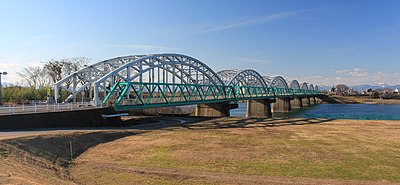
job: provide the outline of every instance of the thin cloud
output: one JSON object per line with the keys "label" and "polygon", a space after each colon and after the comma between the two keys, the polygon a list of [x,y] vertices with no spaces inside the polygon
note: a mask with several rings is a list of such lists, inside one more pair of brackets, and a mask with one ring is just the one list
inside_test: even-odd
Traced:
{"label": "thin cloud", "polygon": [[244,62],[259,63],[265,63],[263,64],[269,63],[269,61],[265,59],[253,58],[240,58],[239,60]]}
{"label": "thin cloud", "polygon": [[348,73],[352,70],[349,69],[342,69],[344,70],[340,70],[334,71],[338,74],[341,74]]}
{"label": "thin cloud", "polygon": [[366,71],[365,73],[365,69],[359,68],[356,68],[352,69],[346,69],[334,71],[337,73],[335,74],[340,74],[349,75],[353,77],[364,77],[368,75]]}
{"label": "thin cloud", "polygon": [[24,64],[20,64],[12,62],[7,63],[3,62],[0,61],[0,72],[6,71],[9,74],[5,75],[2,75],[2,79],[4,83],[5,82],[13,84],[21,84],[19,83],[23,80],[22,79],[17,73],[23,70],[23,68],[28,67],[39,67],[43,66],[43,63],[37,62],[28,62]]}
{"label": "thin cloud", "polygon": [[[398,80],[399,74],[400,73],[389,73],[382,71],[378,71],[367,75],[359,75],[361,76],[353,75],[328,76],[321,78],[314,76],[301,77],[298,79],[308,82],[325,85],[331,85],[329,86],[340,84],[344,84],[352,86],[354,85],[367,84],[384,84],[382,83],[393,85],[399,85],[400,81]],[[345,72],[345,71],[349,72],[352,70],[339,70],[339,72]]]}
{"label": "thin cloud", "polygon": [[24,40],[24,42],[20,44],[21,49],[22,48],[25,48],[33,46],[38,44],[52,37],[52,35],[46,34],[42,34],[38,35],[32,36]]}
{"label": "thin cloud", "polygon": [[181,49],[182,48],[170,47],[154,45],[149,45],[131,44],[124,45],[112,44],[105,44],[104,46],[108,47],[119,48],[132,49],[136,49],[150,51],[180,51]]}
{"label": "thin cloud", "polygon": [[0,63],[0,68],[2,69],[13,68],[17,68],[21,67],[21,65],[13,63]]}
{"label": "thin cloud", "polygon": [[304,10],[292,11],[277,13],[271,15],[260,17],[250,18],[241,20],[227,24],[222,25],[209,28],[192,34],[193,35],[203,34],[213,32],[223,31],[226,30],[241,27],[253,25],[262,24],[279,20],[288,17],[298,14],[310,11],[312,11],[312,9],[306,9]]}

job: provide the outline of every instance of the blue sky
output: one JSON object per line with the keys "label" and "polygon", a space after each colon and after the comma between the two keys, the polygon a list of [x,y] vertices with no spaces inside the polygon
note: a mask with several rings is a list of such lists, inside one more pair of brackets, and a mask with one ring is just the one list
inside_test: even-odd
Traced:
{"label": "blue sky", "polygon": [[288,79],[296,79],[322,85],[330,85],[341,83],[351,85],[367,83],[379,83],[400,84],[400,0],[378,0],[343,1],[323,0],[277,0],[273,1],[263,0],[258,1],[246,0],[240,1],[226,0],[165,0],[127,1],[117,0],[109,1],[47,0],[26,1],[16,0],[1,0],[0,5],[0,71],[6,71],[10,74],[3,77],[3,81],[14,82],[18,81],[16,72],[29,65],[38,65],[52,58],[75,57],[84,56],[90,58],[95,62],[119,56],[135,54],[164,53],[179,53],[188,55],[203,61],[216,71],[224,69],[254,69],[263,75],[281,75]]}

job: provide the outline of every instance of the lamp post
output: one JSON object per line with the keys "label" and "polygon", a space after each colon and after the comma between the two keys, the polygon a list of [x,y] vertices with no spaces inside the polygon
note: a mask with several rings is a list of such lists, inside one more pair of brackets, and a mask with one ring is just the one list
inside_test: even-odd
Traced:
{"label": "lamp post", "polygon": [[0,72],[0,105],[2,105],[2,86],[1,79],[1,75],[7,75],[7,72]]}

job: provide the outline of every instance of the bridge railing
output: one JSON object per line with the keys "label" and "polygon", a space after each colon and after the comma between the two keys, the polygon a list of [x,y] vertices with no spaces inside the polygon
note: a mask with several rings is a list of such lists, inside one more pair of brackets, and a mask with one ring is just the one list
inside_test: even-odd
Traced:
{"label": "bridge railing", "polygon": [[304,90],[302,89],[292,89],[294,97],[295,96],[300,96],[305,94]]}
{"label": "bridge railing", "polygon": [[77,102],[75,103],[63,103],[49,104],[21,105],[0,106],[0,115],[24,114],[36,113],[51,112],[74,111],[72,110],[82,110],[100,108],[103,106],[94,106],[89,102]]}
{"label": "bridge railing", "polygon": [[[273,88],[269,88],[250,86],[225,86],[229,93],[227,95],[226,99],[229,100],[245,100],[253,98],[263,98],[274,97],[275,95],[274,89]],[[234,96],[231,96],[231,94],[234,94]]]}
{"label": "bridge railing", "polygon": [[272,98],[299,95],[308,95],[314,93],[314,91],[300,90],[281,88],[271,88],[248,86],[220,86],[210,85],[188,84],[158,83],[130,82],[118,82],[113,85],[109,92],[103,100],[103,105],[112,105],[117,108],[120,107],[124,107],[128,109],[141,108],[146,108],[166,106],[173,106],[199,103],[233,101],[267,98]]}

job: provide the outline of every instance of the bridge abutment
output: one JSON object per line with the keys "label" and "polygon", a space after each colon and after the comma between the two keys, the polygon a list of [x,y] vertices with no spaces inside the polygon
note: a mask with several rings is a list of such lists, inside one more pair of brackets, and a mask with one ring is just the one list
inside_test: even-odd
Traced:
{"label": "bridge abutment", "polygon": [[271,118],[272,116],[271,103],[275,101],[268,99],[260,99],[258,100],[247,100],[246,117],[266,117]]}
{"label": "bridge abutment", "polygon": [[214,117],[229,117],[230,115],[230,109],[237,108],[237,104],[230,104],[227,102],[224,102],[220,103],[216,103],[198,104],[196,106],[195,116]]}
{"label": "bridge abutment", "polygon": [[297,97],[290,101],[291,108],[302,108],[303,106],[302,98]]}
{"label": "bridge abutment", "polygon": [[273,112],[289,112],[291,111],[291,107],[290,102],[291,104],[291,98],[276,98],[276,102],[273,105]]}

